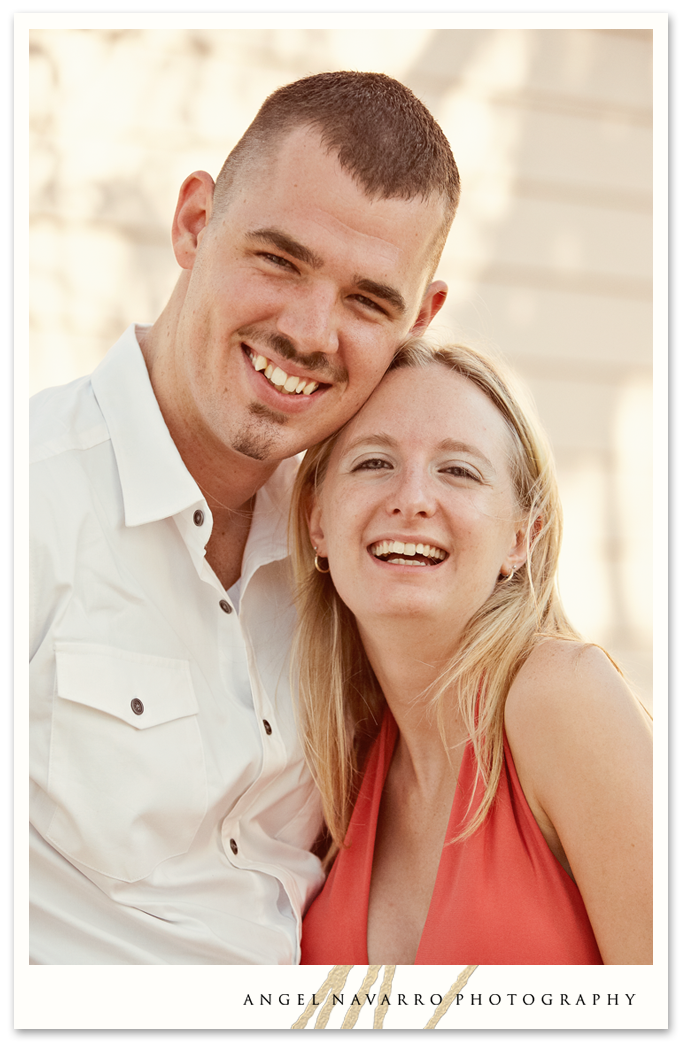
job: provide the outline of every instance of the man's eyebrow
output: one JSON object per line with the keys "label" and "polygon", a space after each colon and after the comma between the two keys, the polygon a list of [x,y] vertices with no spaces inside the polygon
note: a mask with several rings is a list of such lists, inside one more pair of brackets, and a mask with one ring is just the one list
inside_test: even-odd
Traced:
{"label": "man's eyebrow", "polygon": [[390,286],[379,283],[367,278],[356,276],[354,280],[354,284],[360,291],[376,297],[388,303],[397,313],[402,314],[406,312],[406,305],[405,301],[399,292]]}
{"label": "man's eyebrow", "polygon": [[247,235],[249,239],[261,241],[278,249],[311,266],[315,269],[320,269],[324,264],[323,259],[306,247],[274,227],[249,231]]}
{"label": "man's eyebrow", "polygon": [[[324,265],[324,260],[310,249],[275,228],[263,228],[249,231],[248,238],[252,240],[258,240],[290,255],[316,269],[321,269]],[[362,292],[387,302],[398,314],[403,314],[406,310],[406,304],[404,299],[398,291],[392,287],[357,275],[354,279],[354,285]]]}

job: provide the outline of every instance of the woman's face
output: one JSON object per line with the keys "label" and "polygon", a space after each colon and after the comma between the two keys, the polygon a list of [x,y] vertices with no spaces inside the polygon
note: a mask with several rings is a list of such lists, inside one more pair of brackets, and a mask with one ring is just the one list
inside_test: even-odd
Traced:
{"label": "woman's face", "polygon": [[376,621],[416,617],[458,632],[498,586],[498,576],[525,562],[524,523],[517,507],[511,479],[510,439],[501,413],[475,384],[438,363],[424,368],[404,368],[390,372],[338,438],[310,517],[310,535],[319,555],[327,558],[335,587],[362,627]]}

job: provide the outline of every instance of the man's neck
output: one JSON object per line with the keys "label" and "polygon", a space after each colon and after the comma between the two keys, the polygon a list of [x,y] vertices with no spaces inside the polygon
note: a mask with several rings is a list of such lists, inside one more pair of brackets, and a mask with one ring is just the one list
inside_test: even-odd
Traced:
{"label": "man's neck", "polygon": [[206,547],[206,559],[216,574],[225,590],[229,589],[241,576],[243,558],[246,542],[251,528],[254,503],[252,496],[243,509],[231,512],[222,507],[215,507],[210,503],[214,520],[213,529]]}
{"label": "man's neck", "polygon": [[166,336],[165,314],[149,329],[137,329],[137,336],[148,370],[153,389],[167,427],[183,461],[208,502],[214,521],[212,532],[206,547],[206,558],[226,590],[240,577],[245,545],[251,525],[255,494],[264,485],[276,468],[276,463],[267,464],[250,458],[225,447],[210,447],[176,410],[175,391],[167,384],[159,353],[159,341]]}

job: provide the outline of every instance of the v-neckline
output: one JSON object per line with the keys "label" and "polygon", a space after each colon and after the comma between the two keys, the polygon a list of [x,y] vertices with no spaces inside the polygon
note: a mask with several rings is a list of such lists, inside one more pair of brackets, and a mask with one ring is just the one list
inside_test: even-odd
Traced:
{"label": "v-neckline", "polygon": [[[382,797],[394,752],[399,736],[399,730],[393,715],[388,707],[386,707],[380,731],[379,750],[377,757],[378,764],[383,766],[382,775],[378,783],[376,773],[373,779],[373,787],[378,787],[377,796],[373,794],[372,805],[374,810],[376,806],[375,832],[368,844],[368,854],[365,869],[367,876],[367,904],[363,934],[365,943],[364,955],[370,965],[368,949],[368,932],[370,901],[370,889],[372,882],[372,873]],[[458,781],[453,796],[438,866],[435,876],[432,894],[412,965],[416,965],[425,938],[430,916],[435,900],[445,848],[450,838],[450,828],[455,816],[458,794]]]}

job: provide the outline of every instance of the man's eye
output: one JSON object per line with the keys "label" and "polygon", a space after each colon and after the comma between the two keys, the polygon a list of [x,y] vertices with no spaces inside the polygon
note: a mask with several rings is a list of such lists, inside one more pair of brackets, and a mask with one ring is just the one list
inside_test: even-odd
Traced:
{"label": "man's eye", "polygon": [[271,253],[258,253],[260,257],[277,266],[286,269],[296,270],[296,267],[291,262],[283,257],[278,256]]}
{"label": "man's eye", "polygon": [[360,294],[357,294],[353,296],[355,300],[368,308],[383,314],[387,313],[381,305],[365,296]]}

